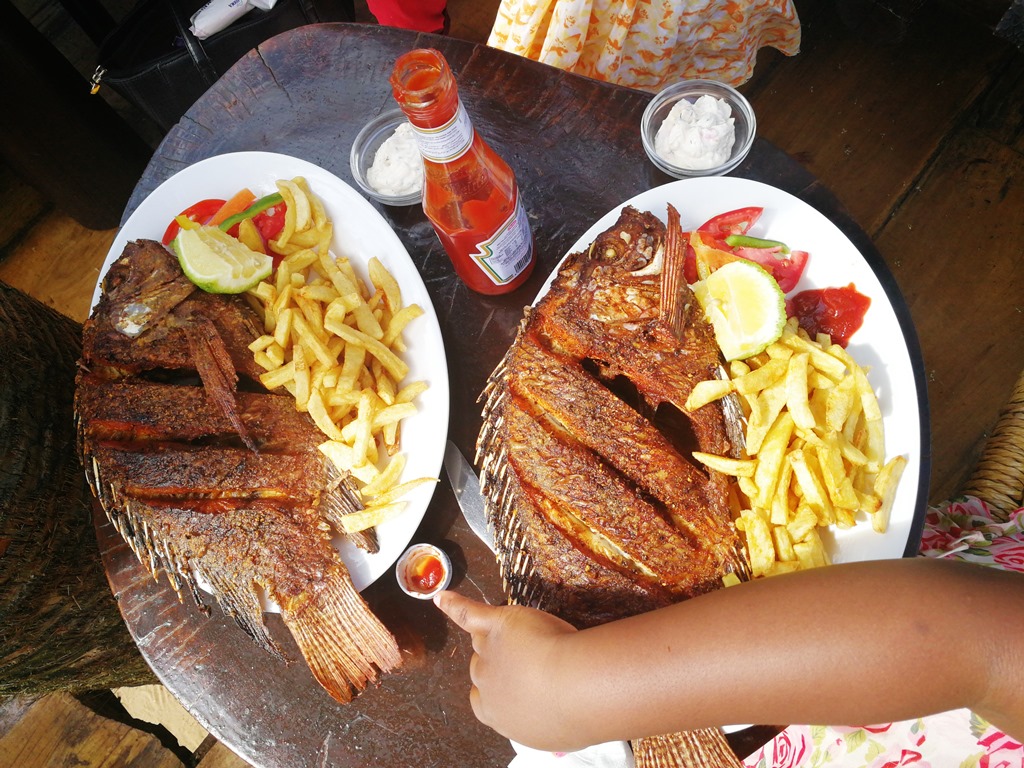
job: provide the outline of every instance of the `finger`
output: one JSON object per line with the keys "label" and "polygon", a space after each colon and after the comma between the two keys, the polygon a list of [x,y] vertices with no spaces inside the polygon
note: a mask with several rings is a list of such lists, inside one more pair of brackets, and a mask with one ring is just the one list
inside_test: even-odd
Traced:
{"label": "finger", "polygon": [[493,615],[499,609],[447,590],[445,590],[434,596],[434,604],[458,626],[472,634],[485,633],[490,629]]}

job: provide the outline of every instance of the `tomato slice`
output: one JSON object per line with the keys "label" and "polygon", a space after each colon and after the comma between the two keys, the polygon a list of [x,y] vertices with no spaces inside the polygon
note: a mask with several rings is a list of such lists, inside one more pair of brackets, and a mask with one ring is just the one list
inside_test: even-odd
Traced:
{"label": "tomato slice", "polygon": [[[178,215],[200,224],[205,224],[226,202],[222,199],[205,199],[193,204],[184,210]],[[177,235],[180,228],[176,216],[167,227],[161,241],[165,245],[169,245]]]}
{"label": "tomato slice", "polygon": [[699,229],[702,232],[706,232],[718,239],[723,239],[729,235],[742,235],[747,233],[763,213],[763,207],[752,206],[742,208],[716,215],[703,224]]}
{"label": "tomato slice", "polygon": [[808,260],[808,253],[804,251],[792,250],[788,255],[783,255],[780,247],[766,248],[736,247],[733,251],[736,255],[759,264],[772,274],[784,293],[788,293],[797,285]]}
{"label": "tomato slice", "polygon": [[285,219],[286,203],[280,202],[253,217],[253,222],[261,234],[265,241],[275,238],[284,227]]}
{"label": "tomato slice", "polygon": [[787,258],[778,260],[773,271],[775,277],[784,293],[788,293],[795,288],[801,277],[809,257],[808,251],[792,250]]}

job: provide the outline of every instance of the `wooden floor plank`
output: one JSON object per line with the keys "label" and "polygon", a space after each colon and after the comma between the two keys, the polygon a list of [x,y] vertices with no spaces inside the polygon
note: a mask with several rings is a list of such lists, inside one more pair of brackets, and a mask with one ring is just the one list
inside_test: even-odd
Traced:
{"label": "wooden floor plank", "polygon": [[1024,154],[1024,51],[1012,57],[995,77],[989,90],[979,102],[976,110],[970,117],[971,124],[987,134],[994,140]]}
{"label": "wooden floor plank", "polygon": [[41,194],[14,174],[9,168],[0,163],[0,197],[3,201],[5,214],[0,220],[0,259],[36,221],[50,206]]}
{"label": "wooden floor plank", "polygon": [[973,127],[952,134],[941,153],[877,239],[879,247],[886,254],[909,305],[920,336],[933,408],[933,456],[932,501],[940,501],[955,493],[976,463],[985,431],[993,424],[1024,362],[1024,259],[1022,253],[1024,230],[1024,157]]}
{"label": "wooden floor plank", "polygon": [[75,766],[79,768],[183,768],[183,763],[149,734],[95,714],[66,694],[53,694],[37,701],[0,740],[0,765],[22,768],[48,768],[52,766]]}
{"label": "wooden floor plank", "polygon": [[250,768],[250,764],[237,755],[221,743],[217,742],[197,764],[196,768]]}
{"label": "wooden floor plank", "polygon": [[116,233],[114,230],[93,231],[82,226],[69,216],[59,211],[49,211],[0,263],[0,280],[36,298],[66,315],[81,322],[88,317],[93,290],[99,276],[99,270]]}
{"label": "wooden floor plank", "polygon": [[977,94],[987,86],[991,70],[1005,55],[1006,47],[994,44],[986,30],[954,27],[940,10],[921,18],[901,45],[876,45],[844,27],[834,14],[820,7],[804,27],[801,53],[773,67],[769,77],[758,79],[749,95],[757,113],[759,133],[801,161],[841,200],[856,221],[870,234],[875,234]]}

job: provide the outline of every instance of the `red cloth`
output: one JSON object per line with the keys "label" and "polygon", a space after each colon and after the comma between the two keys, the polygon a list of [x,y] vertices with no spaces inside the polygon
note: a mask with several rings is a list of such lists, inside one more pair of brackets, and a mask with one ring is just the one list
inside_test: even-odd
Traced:
{"label": "red cloth", "polygon": [[433,33],[442,33],[446,31],[447,21],[446,8],[447,0],[367,0],[368,8],[377,20],[382,25]]}

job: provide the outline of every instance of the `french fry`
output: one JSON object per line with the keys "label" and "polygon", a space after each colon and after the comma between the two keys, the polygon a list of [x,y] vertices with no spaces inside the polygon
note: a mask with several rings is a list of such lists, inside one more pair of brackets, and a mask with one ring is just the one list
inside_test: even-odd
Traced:
{"label": "french fry", "polygon": [[778,560],[783,562],[794,561],[798,560],[794,548],[794,543],[785,526],[776,525],[771,527],[771,532]]}
{"label": "french fry", "polygon": [[753,369],[733,380],[736,391],[742,394],[758,393],[770,387],[786,375],[788,367],[787,359],[771,359],[761,367]]}
{"label": "french fry", "polygon": [[733,391],[733,383],[728,379],[711,379],[698,382],[693,388],[688,396],[684,406],[687,411],[694,411],[711,402],[718,400]]}
{"label": "french fry", "polygon": [[896,456],[881,469],[874,484],[875,493],[880,500],[879,508],[872,513],[872,528],[881,534],[887,530],[897,485],[907,463],[903,456]]}
{"label": "french fry", "polygon": [[375,465],[363,461],[360,465],[356,463],[356,453],[351,446],[343,442],[330,440],[320,444],[318,448],[340,471],[349,473],[363,483],[368,484],[375,480],[381,473]]}
{"label": "french fry", "polygon": [[407,325],[413,320],[423,314],[422,308],[414,304],[402,308],[393,314],[388,324],[387,330],[381,340],[386,346],[392,347],[400,341],[401,334]]}
{"label": "french fry", "polygon": [[793,544],[793,549],[802,569],[809,569],[824,566],[831,563],[815,527],[810,532],[807,539]]}
{"label": "french fry", "polygon": [[372,257],[368,263],[368,270],[370,279],[373,285],[382,291],[392,312],[397,312],[403,307],[401,290],[398,283],[393,277],[383,266],[379,259]]}
{"label": "french fry", "polygon": [[374,498],[384,493],[390,488],[396,485],[406,464],[406,459],[404,455],[400,454],[393,457],[382,471],[371,481],[366,484],[361,491],[362,496],[366,498]]}
{"label": "french fry", "polygon": [[787,395],[786,404],[796,426],[805,429],[813,429],[816,423],[810,408],[809,399],[808,376],[809,355],[805,353],[796,353],[789,359],[786,374],[786,391]]}
{"label": "french fry", "polygon": [[394,485],[373,497],[373,506],[379,506],[389,504],[399,499],[410,491],[417,487],[426,483],[435,483],[439,482],[437,478],[433,478],[421,477],[402,483]]}
{"label": "french fry", "polygon": [[343,439],[342,432],[330,416],[324,403],[321,390],[318,387],[311,392],[307,401],[307,409],[311,417],[319,428],[332,440],[339,441]]}
{"label": "french fry", "polygon": [[775,546],[769,526],[762,516],[755,511],[744,510],[736,525],[743,531],[749,554],[749,558],[752,572],[755,577],[766,575],[775,561]]}
{"label": "french fry", "polygon": [[755,506],[765,509],[770,507],[772,497],[775,493],[782,465],[786,458],[786,451],[795,426],[791,414],[783,411],[769,430],[758,455],[758,465],[755,470],[754,481],[758,491]]}
{"label": "french fry", "polygon": [[408,365],[383,344],[358,330],[347,325],[335,322],[325,321],[325,327],[349,343],[363,348],[370,354],[377,358],[393,377],[399,380],[403,379],[408,372]]}
{"label": "french fry", "polygon": [[399,515],[406,508],[406,503],[400,501],[378,506],[372,506],[360,511],[341,516],[340,521],[345,532],[351,534],[375,527]]}
{"label": "french fry", "polygon": [[700,452],[693,452],[693,457],[709,468],[730,476],[739,477],[753,477],[756,466],[756,461],[736,459]]}
{"label": "french fry", "polygon": [[292,353],[294,393],[297,411],[306,411],[310,390],[310,376],[308,362],[306,358],[305,347],[300,342],[293,345]]}

